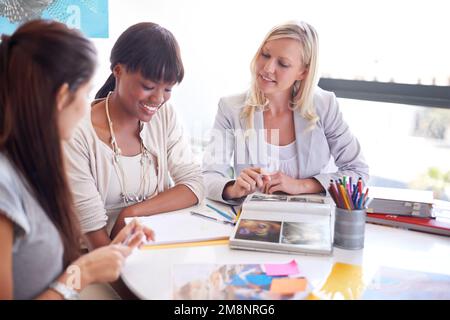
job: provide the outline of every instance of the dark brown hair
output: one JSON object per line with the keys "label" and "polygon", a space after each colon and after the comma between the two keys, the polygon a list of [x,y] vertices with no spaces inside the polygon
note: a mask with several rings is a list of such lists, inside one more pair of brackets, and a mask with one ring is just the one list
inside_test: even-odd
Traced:
{"label": "dark brown hair", "polygon": [[80,240],[79,223],[74,213],[72,198],[68,185],[64,165],[60,134],[58,129],[56,101],[57,92],[63,84],[68,83],[70,92],[74,95],[80,86],[87,83],[93,76],[96,63],[96,51],[92,44],[77,31],[73,30],[58,22],[42,20],[33,20],[19,27],[11,37],[3,36],[0,46],[0,151],[5,153],[22,175],[30,191],[58,230],[64,246],[64,266],[79,256]]}
{"label": "dark brown hair", "polygon": [[[171,32],[155,23],[147,22],[142,22],[134,25],[130,27],[121,34],[115,43],[112,49],[110,58],[111,70],[118,64],[123,64],[129,72],[140,72],[144,78],[157,82],[176,83],[180,83],[184,76],[184,68],[181,58],[179,46],[175,38]],[[109,92],[115,90],[115,78],[112,73],[102,87],[97,93],[95,98],[105,98]]]}

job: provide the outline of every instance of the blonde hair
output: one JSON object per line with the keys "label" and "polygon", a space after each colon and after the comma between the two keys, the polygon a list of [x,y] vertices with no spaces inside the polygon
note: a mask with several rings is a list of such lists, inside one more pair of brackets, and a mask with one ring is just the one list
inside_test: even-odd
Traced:
{"label": "blonde hair", "polygon": [[269,102],[257,85],[256,80],[256,62],[261,53],[263,46],[269,41],[279,39],[288,38],[296,40],[300,43],[302,48],[301,57],[304,65],[307,70],[306,77],[301,81],[296,81],[293,85],[290,106],[293,111],[298,111],[303,118],[307,119],[310,123],[309,128],[313,128],[319,119],[316,113],[313,102],[314,90],[318,82],[318,36],[316,31],[312,26],[305,22],[301,22],[289,21],[289,22],[276,26],[267,34],[252,60],[250,66],[252,77],[250,90],[246,100],[246,104],[242,111],[241,116],[246,119],[247,130],[253,130],[254,115],[255,109],[264,110],[267,106]]}

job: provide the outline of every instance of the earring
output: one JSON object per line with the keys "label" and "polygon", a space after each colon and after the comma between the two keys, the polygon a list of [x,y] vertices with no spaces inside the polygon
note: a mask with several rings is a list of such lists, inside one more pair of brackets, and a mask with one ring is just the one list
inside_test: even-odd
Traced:
{"label": "earring", "polygon": [[298,93],[299,92],[300,86],[301,81],[300,80],[296,80],[293,85],[292,92],[292,97],[295,97]]}

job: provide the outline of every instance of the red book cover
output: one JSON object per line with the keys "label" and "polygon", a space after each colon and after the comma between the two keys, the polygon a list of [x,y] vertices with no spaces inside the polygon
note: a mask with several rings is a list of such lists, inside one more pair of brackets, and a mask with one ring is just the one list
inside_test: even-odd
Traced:
{"label": "red book cover", "polygon": [[450,236],[450,219],[438,217],[434,219],[432,218],[423,218],[404,216],[394,215],[390,215],[375,213],[367,213],[367,222],[383,225],[404,228],[436,234]]}

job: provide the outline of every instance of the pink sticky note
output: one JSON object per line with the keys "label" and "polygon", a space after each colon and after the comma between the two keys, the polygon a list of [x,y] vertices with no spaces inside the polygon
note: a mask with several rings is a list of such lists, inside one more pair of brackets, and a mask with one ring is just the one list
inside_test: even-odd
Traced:
{"label": "pink sticky note", "polygon": [[292,260],[291,262],[284,264],[265,264],[265,268],[267,276],[286,276],[299,273],[299,270],[297,264],[295,260]]}

